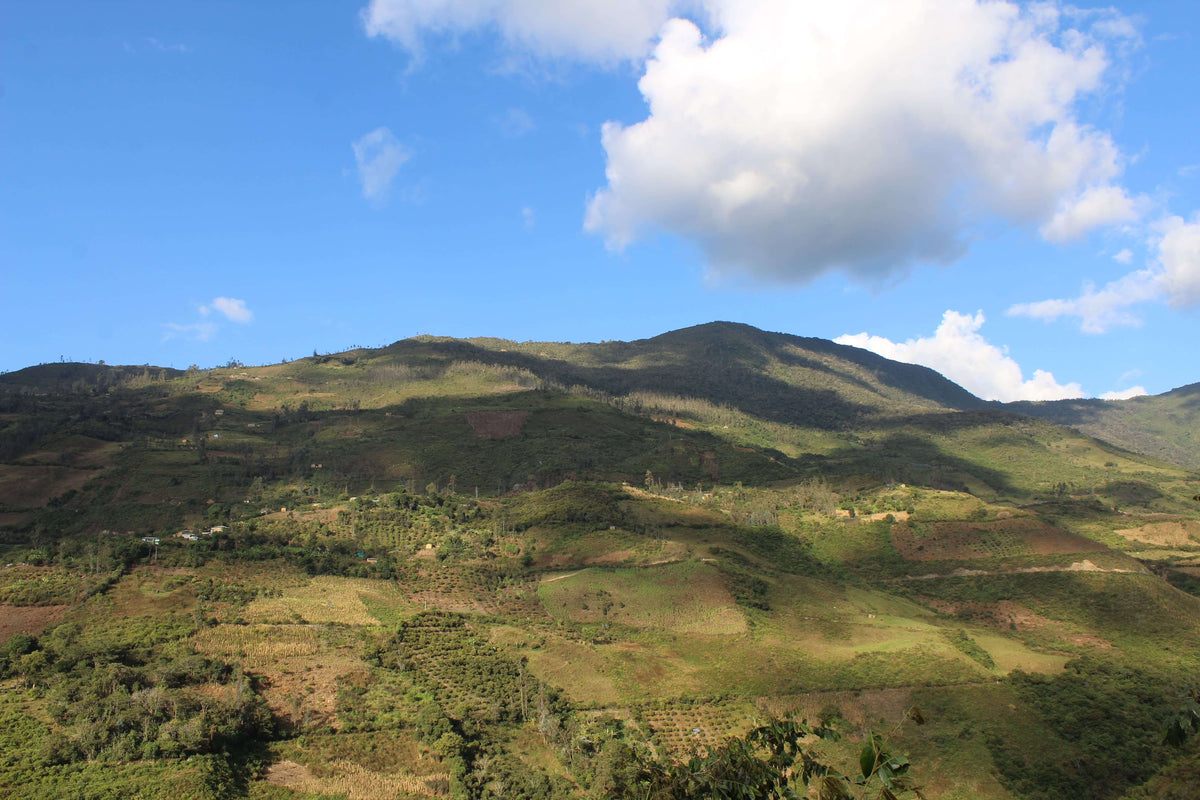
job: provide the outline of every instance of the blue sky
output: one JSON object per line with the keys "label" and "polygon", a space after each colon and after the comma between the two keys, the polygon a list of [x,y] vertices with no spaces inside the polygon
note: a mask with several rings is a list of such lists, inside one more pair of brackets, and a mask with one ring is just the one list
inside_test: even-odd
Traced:
{"label": "blue sky", "polygon": [[174,366],[267,363],[420,334],[579,341],[641,338],[716,319],[843,341],[935,367],[981,396],[1010,400],[1162,391],[1200,379],[1200,46],[1200,8],[1191,3],[1125,1],[1107,10],[960,0],[828,4],[783,0],[360,0],[340,2],[7,3],[0,24],[0,370],[63,359]]}

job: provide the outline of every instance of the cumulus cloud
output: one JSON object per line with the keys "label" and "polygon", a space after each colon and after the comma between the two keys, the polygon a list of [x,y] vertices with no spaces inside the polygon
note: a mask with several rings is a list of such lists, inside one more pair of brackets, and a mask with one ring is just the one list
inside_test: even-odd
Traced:
{"label": "cumulus cloud", "polygon": [[401,144],[387,127],[378,127],[351,144],[353,150],[363,194],[366,199],[375,203],[379,203],[386,199],[390,191],[392,183],[400,168],[411,156],[410,152]]}
{"label": "cumulus cloud", "polygon": [[1143,387],[1139,385],[1123,390],[1106,392],[1098,396],[1101,400],[1121,400],[1130,399],[1134,397],[1144,396],[1148,394],[1147,390]]}
{"label": "cumulus cloud", "polygon": [[1131,264],[1133,259],[1133,253],[1130,249],[1126,248],[1120,251],[1113,256],[1113,259],[1119,263],[1127,265]]}
{"label": "cumulus cloud", "polygon": [[201,314],[205,316],[214,311],[221,314],[231,321],[244,324],[250,322],[254,314],[248,309],[244,300],[225,297],[217,297],[210,304],[200,306],[199,310]]}
{"label": "cumulus cloud", "polygon": [[688,5],[674,0],[480,0],[372,0],[361,16],[368,35],[386,37],[420,59],[425,39],[430,36],[453,36],[484,30],[495,30],[513,48],[552,58],[567,58],[606,64],[642,58],[650,49],[660,27],[669,17],[672,8]]}
{"label": "cumulus cloud", "polygon": [[639,85],[650,115],[636,124],[607,123],[603,129],[607,183],[589,202],[585,226],[619,249],[650,228],[671,231],[699,242],[716,272],[740,271],[771,280],[801,282],[835,270],[872,282],[899,275],[915,263],[948,263],[962,256],[979,224],[995,219],[1039,230],[1048,240],[1061,241],[1138,217],[1140,202],[1119,185],[1124,159],[1109,135],[1080,121],[1076,106],[1114,81],[1113,58],[1137,32],[1114,11],[1070,15],[1054,5],[967,0],[803,2],[799,0],[709,0],[705,5],[714,35],[708,40],[694,22],[676,17],[665,24]]}
{"label": "cumulus cloud", "polygon": [[978,332],[986,320],[982,312],[971,315],[947,310],[933,336],[916,338],[900,343],[866,333],[839,336],[835,341],[841,344],[864,348],[890,359],[930,367],[983,399],[1007,402],[1022,400],[1054,400],[1083,397],[1084,392],[1078,383],[1059,384],[1051,372],[1036,369],[1031,378],[1025,380],[1020,365],[1001,348],[990,343]]}
{"label": "cumulus cloud", "polygon": [[[1115,327],[1140,325],[1143,318],[1132,307],[1151,301],[1162,300],[1175,309],[1200,305],[1200,212],[1189,222],[1178,216],[1167,217],[1155,224],[1149,243],[1155,249],[1155,259],[1153,263],[1107,284],[1099,291],[1091,284],[1085,284],[1080,296],[1070,299],[1053,299],[1017,304],[1008,309],[1009,315],[1024,316],[1053,321],[1061,317],[1077,317],[1082,331],[1090,333],[1103,333]],[[1133,255],[1126,249],[1115,257],[1122,263],[1128,263]]]}
{"label": "cumulus cloud", "polygon": [[1157,225],[1158,261],[1162,271],[1160,282],[1169,304],[1176,308],[1200,305],[1200,212],[1196,212],[1190,223],[1177,216],[1168,217]]}

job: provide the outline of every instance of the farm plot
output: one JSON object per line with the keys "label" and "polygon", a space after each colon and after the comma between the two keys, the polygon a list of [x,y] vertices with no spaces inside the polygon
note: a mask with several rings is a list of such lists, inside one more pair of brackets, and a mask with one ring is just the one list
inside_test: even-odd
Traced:
{"label": "farm plot", "polygon": [[270,784],[301,792],[344,797],[348,800],[405,800],[412,798],[444,796],[449,786],[449,776],[438,758],[404,732],[389,731],[380,733],[340,733],[335,735],[305,736],[279,746],[275,749],[279,760],[269,768],[266,778]]}
{"label": "farm plot", "polygon": [[1018,517],[987,522],[940,522],[925,526],[899,524],[892,527],[892,542],[898,552],[906,559],[916,561],[945,561],[1088,552],[1103,550],[1103,546],[1083,537],[1068,532],[1031,517]]}
{"label": "farm plot", "polygon": [[78,490],[101,473],[97,470],[79,469],[63,466],[23,465],[0,465],[0,503],[12,509],[42,508],[53,498],[72,490]]}
{"label": "farm plot", "polygon": [[248,622],[275,624],[302,622],[315,624],[326,623],[366,626],[378,625],[381,621],[370,609],[375,608],[378,614],[380,608],[400,610],[410,605],[393,583],[376,580],[320,576],[303,585],[286,587],[278,597],[259,597],[247,605],[242,613],[242,618]]}
{"label": "farm plot", "polygon": [[661,747],[675,754],[682,755],[696,748],[710,748],[720,744],[727,738],[744,734],[752,727],[757,714],[755,709],[750,703],[717,701],[687,700],[671,704],[641,708],[636,711],[638,717]]}
{"label": "farm plot", "polygon": [[1148,523],[1136,528],[1119,529],[1114,532],[1130,541],[1165,547],[1176,547],[1194,545],[1200,545],[1200,521],[1190,520],[1168,520]]}
{"label": "farm plot", "polygon": [[366,670],[366,665],[359,659],[357,642],[345,635],[300,625],[260,625],[219,625],[202,629],[191,638],[192,647],[200,654],[240,663],[246,672],[260,677],[264,686],[263,695],[274,713],[299,729],[314,725],[327,724],[336,729],[340,727],[336,712],[338,681],[351,673]]}
{"label": "farm plot", "polygon": [[528,618],[545,617],[545,612],[538,599],[537,584],[532,579],[505,576],[497,571],[474,565],[442,565],[425,570],[404,582],[401,587],[412,607],[424,610],[436,610],[457,613],[477,613]]}
{"label": "farm plot", "polygon": [[383,655],[383,664],[390,668],[409,673],[416,682],[435,695],[440,706],[453,716],[472,715],[493,719],[516,719],[526,716],[539,687],[537,682],[522,665],[506,657],[458,616],[438,613],[425,613],[401,623],[390,650]]}

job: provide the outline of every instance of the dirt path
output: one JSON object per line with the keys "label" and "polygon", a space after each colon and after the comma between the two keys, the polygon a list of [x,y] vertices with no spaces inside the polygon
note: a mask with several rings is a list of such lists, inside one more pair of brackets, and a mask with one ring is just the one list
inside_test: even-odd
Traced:
{"label": "dirt path", "polygon": [[904,580],[929,580],[942,578],[963,577],[990,576],[1030,573],[1075,572],[1093,572],[1135,574],[1149,574],[1144,570],[1140,570],[1116,568],[1103,568],[1096,565],[1089,560],[1085,559],[1065,567],[1048,566],[1044,567],[1032,567],[995,571],[958,568],[947,574],[932,573],[921,575],[913,575],[889,579],[893,581]]}
{"label": "dirt path", "polygon": [[557,575],[553,577],[539,579],[539,583],[546,583],[553,582],[572,577],[581,573],[587,570],[579,570],[575,572]]}

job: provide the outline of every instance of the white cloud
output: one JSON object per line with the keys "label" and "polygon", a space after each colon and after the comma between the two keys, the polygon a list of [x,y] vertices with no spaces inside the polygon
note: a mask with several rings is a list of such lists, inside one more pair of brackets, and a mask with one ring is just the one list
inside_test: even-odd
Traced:
{"label": "white cloud", "polygon": [[1079,297],[1071,299],[1053,299],[1017,304],[1007,310],[1009,316],[1026,316],[1050,322],[1064,316],[1080,318],[1080,328],[1086,333],[1099,334],[1116,327],[1139,326],[1142,321],[1139,315],[1126,309],[1156,298],[1159,294],[1159,276],[1155,270],[1146,269],[1136,271],[1106,285],[1098,291],[1088,282]]}
{"label": "white cloud", "polygon": [[250,322],[254,314],[247,308],[244,300],[224,297],[217,297],[208,306],[200,306],[199,310],[202,315],[207,316],[211,311],[215,311],[223,315],[231,321],[244,324]]}
{"label": "white cloud", "polygon": [[1162,271],[1160,283],[1171,307],[1180,308],[1200,304],[1200,212],[1196,212],[1190,224],[1177,216],[1169,217],[1158,224],[1158,261]]}
{"label": "white cloud", "polygon": [[638,86],[649,106],[649,117],[629,127],[610,121],[601,134],[607,157],[607,184],[589,202],[585,226],[619,249],[648,229],[664,229],[698,241],[717,272],[742,271],[777,281],[805,281],[834,270],[876,282],[922,262],[947,263],[962,256],[979,223],[993,219],[1036,228],[1053,241],[1079,236],[1098,226],[1133,220],[1140,206],[1118,183],[1124,160],[1110,136],[1081,122],[1075,110],[1080,101],[1109,87],[1112,54],[1126,44],[1107,37],[1132,35],[1129,21],[1112,11],[1083,15],[1061,13],[1056,5],[967,0],[802,2],[798,0],[707,0],[715,37],[707,41],[695,23],[677,18],[667,22]]}
{"label": "white cloud", "polygon": [[189,324],[165,323],[163,341],[167,341],[179,337],[194,341],[208,342],[215,336],[217,329],[217,324],[209,322],[201,322]]}
{"label": "white cloud", "polygon": [[532,229],[536,224],[536,213],[534,209],[528,206],[526,206],[521,209],[521,213],[524,227],[527,229]]}
{"label": "white cloud", "polygon": [[1088,231],[1098,227],[1134,221],[1139,217],[1138,204],[1122,187],[1114,186],[1090,187],[1077,196],[1065,198],[1051,220],[1039,228],[1042,235],[1050,241],[1063,242],[1078,238]]}
{"label": "white cloud", "polygon": [[930,367],[983,399],[1007,402],[1022,400],[1052,400],[1083,397],[1084,392],[1078,383],[1059,384],[1049,371],[1035,370],[1031,379],[1025,379],[1019,364],[1008,355],[1005,350],[990,343],[978,332],[985,321],[984,313],[978,312],[973,316],[947,310],[933,336],[916,338],[900,343],[866,333],[839,336],[835,341],[841,344],[864,348],[890,359]]}
{"label": "white cloud", "polygon": [[386,199],[390,191],[392,183],[400,168],[412,155],[408,152],[387,127],[378,127],[351,144],[353,150],[364,197],[372,202],[379,203]]}
{"label": "white cloud", "polygon": [[[1168,217],[1156,223],[1149,244],[1156,249],[1156,260],[1148,267],[1135,271],[1107,284],[1100,290],[1086,283],[1080,296],[1072,299],[1051,299],[1014,305],[1008,311],[1008,315],[1025,316],[1053,321],[1061,317],[1078,317],[1084,333],[1103,333],[1115,327],[1141,325],[1141,316],[1128,309],[1146,302],[1162,300],[1175,309],[1200,305],[1200,212],[1189,222],[1178,216]],[[1124,250],[1115,257],[1122,263],[1128,263],[1132,258],[1130,251]]]}
{"label": "white cloud", "polygon": [[1121,250],[1113,256],[1113,259],[1119,263],[1126,265],[1131,264],[1133,259],[1133,252],[1127,248]]}
{"label": "white cloud", "polygon": [[1143,387],[1139,385],[1124,390],[1116,391],[1110,391],[1099,395],[1099,399],[1106,400],[1123,400],[1146,395],[1148,394],[1147,390]]}
{"label": "white cloud", "polygon": [[648,52],[660,27],[669,17],[671,9],[685,4],[671,0],[372,0],[361,16],[368,36],[384,36],[409,51],[416,59],[421,57],[424,40],[430,36],[454,36],[488,29],[498,31],[510,48],[530,51],[539,56],[568,58],[607,64],[639,59]]}

